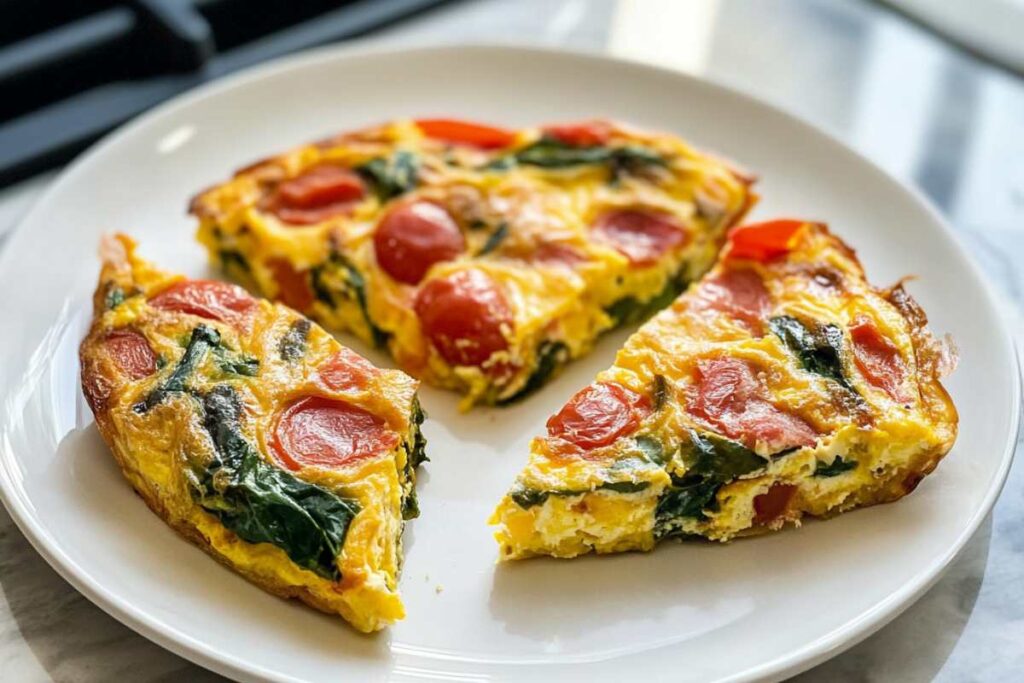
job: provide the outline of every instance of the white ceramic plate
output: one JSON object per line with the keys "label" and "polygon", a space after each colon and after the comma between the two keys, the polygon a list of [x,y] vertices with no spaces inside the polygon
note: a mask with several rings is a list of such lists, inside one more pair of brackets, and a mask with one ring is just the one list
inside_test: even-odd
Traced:
{"label": "white ceramic plate", "polygon": [[[391,52],[321,51],[269,65],[177,99],[118,131],[67,170],[16,232],[0,259],[0,402],[0,484],[7,508],[39,552],[81,592],[140,633],[209,668],[244,679],[360,680],[608,679],[736,680],[792,674],[837,653],[882,626],[930,586],[990,510],[1010,463],[1017,425],[1018,383],[1011,343],[981,277],[934,212],[918,197],[845,147],[789,115],[717,86],[671,72],[596,57],[523,49],[475,47]],[[826,220],[857,249],[876,283],[918,273],[911,289],[931,315],[934,329],[954,334],[962,352],[961,367],[947,383],[962,416],[959,443],[934,475],[904,501],[734,545],[669,544],[653,554],[495,565],[496,549],[484,520],[521,465],[531,436],[541,431],[545,417],[610,361],[626,333],[614,335],[530,400],[511,408],[458,415],[454,396],[424,389],[430,458],[421,483],[422,516],[406,532],[408,554],[401,586],[410,616],[388,632],[365,638],[337,620],[264,594],[180,539],[149,512],[122,479],[96,431],[78,388],[76,349],[87,323],[88,300],[97,274],[96,245],[102,231],[127,230],[140,240],[143,253],[166,267],[200,275],[206,263],[184,211],[189,195],[259,156],[337,131],[395,117],[443,114],[516,125],[603,115],[679,132],[701,146],[729,155],[763,175],[758,216],[785,214]]]}

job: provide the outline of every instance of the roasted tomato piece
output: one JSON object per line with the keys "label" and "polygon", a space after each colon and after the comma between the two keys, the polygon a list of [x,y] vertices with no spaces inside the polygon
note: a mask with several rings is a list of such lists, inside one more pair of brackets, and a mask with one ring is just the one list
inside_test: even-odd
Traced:
{"label": "roasted tomato piece", "polygon": [[882,334],[871,320],[864,316],[859,316],[849,329],[853,344],[855,364],[870,384],[885,391],[893,400],[905,402],[910,400],[905,384],[907,371],[900,352],[890,340]]}
{"label": "roasted tomato piece", "polygon": [[314,294],[309,284],[305,273],[297,271],[288,260],[281,258],[276,258],[268,261],[268,266],[278,287],[277,299],[298,311],[303,312],[307,311],[315,299]]}
{"label": "roasted tomato piece", "polygon": [[272,438],[272,449],[276,458],[286,467],[293,470],[306,466],[336,468],[389,452],[399,443],[399,437],[382,419],[361,408],[346,402],[317,396],[310,396],[295,401],[283,410],[276,423]]}
{"label": "roasted tomato piece", "polygon": [[465,249],[464,237],[455,221],[443,207],[428,201],[419,201],[400,205],[389,211],[380,222],[374,234],[374,245],[376,258],[382,269],[397,281],[407,284],[418,284],[435,263],[451,260],[460,255]]}
{"label": "roasted tomato piece", "polygon": [[541,130],[545,136],[573,146],[597,146],[606,144],[610,139],[614,131],[614,127],[609,121],[601,120],[586,121],[547,125]]}
{"label": "roasted tomato piece", "polygon": [[428,281],[417,295],[414,306],[425,334],[442,358],[451,365],[480,366],[495,353],[508,348],[506,333],[513,324],[511,311],[503,292],[491,278],[480,270],[470,269],[455,272],[443,277]]}
{"label": "roasted tomato piece", "polygon": [[758,443],[766,444],[774,453],[792,447],[813,445],[817,439],[817,434],[812,427],[799,417],[781,410],[764,398],[765,390],[750,364],[741,359],[722,357],[698,361],[695,383],[688,393],[688,412],[727,437],[738,440],[753,449]]}
{"label": "roasted tomato piece", "polygon": [[797,489],[796,485],[781,483],[775,483],[766,492],[755,497],[753,503],[755,513],[754,523],[760,525],[767,524],[777,519],[785,513]]}
{"label": "roasted tomato piece", "polygon": [[766,262],[787,254],[794,247],[794,238],[806,221],[784,219],[740,226],[731,230],[729,234],[730,247],[726,258],[737,259],[748,259],[760,262]]}
{"label": "roasted tomato piece", "polygon": [[609,445],[617,439],[634,431],[651,408],[647,398],[619,384],[611,382],[593,383],[576,393],[559,412],[548,420],[547,429],[550,437],[563,439],[585,450],[589,450]]}
{"label": "roasted tomato piece", "polygon": [[346,348],[342,348],[319,367],[319,376],[324,385],[333,390],[339,391],[364,390],[369,381],[378,371],[370,362],[358,354]]}
{"label": "roasted tomato piece", "polygon": [[136,380],[149,376],[156,371],[157,358],[146,337],[138,331],[130,329],[120,329],[112,331],[105,336],[104,343],[115,363],[125,375]]}
{"label": "roasted tomato piece", "polygon": [[320,165],[313,167],[296,177],[280,183],[266,201],[265,208],[287,223],[306,225],[321,222],[335,216],[347,213],[366,195],[366,187],[362,179],[353,170],[333,165]]}
{"label": "roasted tomato piece", "polygon": [[450,143],[474,146],[483,149],[494,149],[509,146],[515,141],[515,134],[511,131],[500,128],[482,124],[452,119],[419,119],[415,122],[425,136]]}
{"label": "roasted tomato piece", "polygon": [[628,258],[633,265],[642,266],[654,264],[664,254],[688,242],[688,233],[673,217],[666,213],[645,209],[616,209],[601,214],[594,223],[593,230],[598,236]]}
{"label": "roasted tomato piece", "polygon": [[757,333],[761,330],[765,316],[770,312],[771,306],[770,296],[760,276],[755,271],[747,269],[739,269],[726,271],[704,281],[697,290],[699,305],[725,314],[743,323],[749,328]]}
{"label": "roasted tomato piece", "polygon": [[149,304],[157,309],[186,313],[209,319],[227,322],[232,322],[244,317],[257,306],[257,301],[239,286],[219,281],[205,280],[183,280],[173,284],[149,300]]}

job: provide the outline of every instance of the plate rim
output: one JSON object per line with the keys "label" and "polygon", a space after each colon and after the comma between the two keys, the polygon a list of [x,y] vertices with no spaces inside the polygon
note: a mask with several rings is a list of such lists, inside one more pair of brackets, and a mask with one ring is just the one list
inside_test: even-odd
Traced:
{"label": "plate rim", "polygon": [[[704,87],[789,119],[807,132],[840,147],[909,196],[949,238],[996,316],[999,337],[1013,361],[1010,386],[1010,420],[1002,457],[982,501],[962,532],[944,552],[904,585],[858,617],[798,649],[719,679],[723,681],[776,680],[805,671],[856,645],[889,623],[912,605],[938,581],[990,513],[1005,484],[1014,457],[1021,428],[1021,377],[1024,360],[1004,317],[998,314],[1001,298],[945,218],[920,189],[901,180],[831,132],[785,106],[713,79],[631,58],[588,49],[570,49],[510,41],[456,41],[435,43],[379,44],[372,37],[341,44],[323,46],[286,55],[197,86],[129,120],[103,136],[63,169],[14,227],[0,251],[0,272],[5,268],[17,243],[26,238],[23,226],[33,221],[47,203],[112,147],[141,128],[171,112],[282,72],[309,68],[334,61],[402,55],[456,53],[468,51],[518,53],[526,57],[549,59],[571,58],[598,64],[625,64]],[[106,589],[69,557],[28,506],[7,465],[9,449],[0,441],[0,500],[20,531],[40,556],[72,587],[113,618],[154,643],[187,660],[222,675],[249,680],[295,681],[300,680],[250,663],[208,645],[160,621]],[[12,385],[20,384],[21,379],[12,379]]]}

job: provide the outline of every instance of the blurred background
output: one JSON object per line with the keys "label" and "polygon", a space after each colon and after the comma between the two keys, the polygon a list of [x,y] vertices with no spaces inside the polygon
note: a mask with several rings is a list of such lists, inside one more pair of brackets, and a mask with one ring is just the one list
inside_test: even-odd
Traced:
{"label": "blurred background", "polygon": [[[516,43],[604,53],[685,71],[752,94],[827,130],[927,196],[941,210],[1002,297],[1007,318],[1021,339],[1019,305],[1024,299],[1024,269],[1017,267],[1024,235],[1024,0],[291,0],[0,0],[0,244],[64,165],[111,128],[181,92],[234,71],[308,47],[333,43],[402,46],[472,42]],[[1024,593],[1019,580],[1024,561],[1022,466],[1016,466],[996,510],[941,582],[903,616],[861,645],[803,676],[804,680],[1017,681],[1024,666]],[[211,679],[215,677],[158,648],[105,615],[63,582],[33,551],[0,508],[0,679],[102,681],[124,676],[132,680]],[[19,595],[39,595],[42,588],[54,596],[52,605],[20,605]]]}

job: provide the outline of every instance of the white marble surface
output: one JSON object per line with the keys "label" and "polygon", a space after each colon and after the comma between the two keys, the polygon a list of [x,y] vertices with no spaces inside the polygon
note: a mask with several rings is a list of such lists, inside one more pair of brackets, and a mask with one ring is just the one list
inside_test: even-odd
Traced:
{"label": "white marble surface", "polygon": [[[1024,82],[995,67],[980,63],[873,3],[856,1],[736,0],[466,0],[423,16],[371,38],[392,43],[475,41],[528,42],[604,51],[649,60],[708,76],[782,105],[838,135],[901,178],[921,188],[949,218],[964,243],[991,276],[1005,300],[1006,314],[1024,340],[1018,309],[1024,295],[1024,271],[1016,261],[1024,246]],[[1024,662],[1024,464],[1016,463],[995,510],[937,585],[891,624],[857,646],[799,677],[803,681],[1021,681]],[[218,678],[147,641],[102,612],[66,584],[29,545],[4,511],[0,510],[0,681],[204,681]],[[0,236],[11,227],[50,179],[46,177],[0,192]]]}

